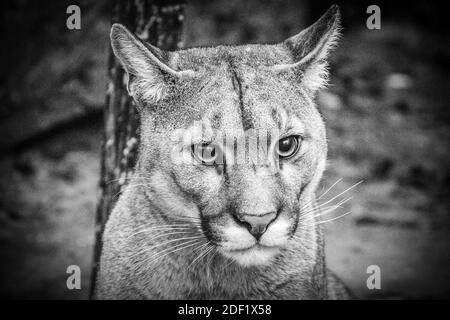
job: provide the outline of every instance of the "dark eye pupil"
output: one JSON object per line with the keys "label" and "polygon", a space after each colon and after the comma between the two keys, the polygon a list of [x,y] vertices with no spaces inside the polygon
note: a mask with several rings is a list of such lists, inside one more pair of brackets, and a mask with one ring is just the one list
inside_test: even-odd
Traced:
{"label": "dark eye pupil", "polygon": [[282,152],[288,152],[290,149],[292,144],[292,140],[290,137],[279,141],[279,151]]}
{"label": "dark eye pupil", "polygon": [[213,158],[215,155],[215,147],[210,145],[208,145],[203,147],[203,157],[206,158]]}

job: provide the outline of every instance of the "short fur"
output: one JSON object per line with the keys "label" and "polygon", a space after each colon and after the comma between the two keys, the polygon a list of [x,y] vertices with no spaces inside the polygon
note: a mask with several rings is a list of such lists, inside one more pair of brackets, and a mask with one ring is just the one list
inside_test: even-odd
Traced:
{"label": "short fur", "polygon": [[[166,52],[142,42],[121,25],[115,24],[111,32],[112,48],[129,75],[129,91],[139,108],[141,117],[141,144],[135,174],[119,199],[106,225],[103,237],[103,245],[95,297],[102,299],[325,299],[347,298],[347,291],[340,281],[325,268],[323,232],[313,219],[305,218],[301,215],[314,209],[316,189],[325,167],[327,147],[324,123],[313,102],[317,91],[325,85],[327,73],[325,60],[331,48],[335,45],[339,29],[339,9],[334,5],[312,26],[282,43],[271,45],[222,46]],[[247,141],[251,130],[279,132],[279,136],[269,136],[271,146],[282,137],[295,134],[302,137],[299,153],[288,160],[273,161],[273,149],[266,150],[263,164],[250,161],[243,164],[229,162],[228,149],[223,145],[225,164],[206,166],[193,159],[190,151],[192,140],[198,143],[216,141],[219,134],[232,133],[233,139]],[[240,215],[261,216],[272,211],[276,216],[258,242],[235,218]],[[211,249],[210,253],[201,258],[199,246]]]}

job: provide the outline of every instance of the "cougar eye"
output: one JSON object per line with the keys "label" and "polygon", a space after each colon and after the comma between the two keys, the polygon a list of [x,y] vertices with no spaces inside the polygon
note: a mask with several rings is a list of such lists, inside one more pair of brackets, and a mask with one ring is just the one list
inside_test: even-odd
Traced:
{"label": "cougar eye", "polygon": [[195,158],[202,163],[206,165],[213,165],[215,161],[217,158],[218,153],[217,146],[213,144],[201,143],[202,144],[198,144],[192,145],[192,153],[194,157]]}
{"label": "cougar eye", "polygon": [[288,158],[292,156],[298,151],[300,144],[300,137],[298,136],[291,136],[280,139],[277,146],[276,151],[280,157],[281,158]]}

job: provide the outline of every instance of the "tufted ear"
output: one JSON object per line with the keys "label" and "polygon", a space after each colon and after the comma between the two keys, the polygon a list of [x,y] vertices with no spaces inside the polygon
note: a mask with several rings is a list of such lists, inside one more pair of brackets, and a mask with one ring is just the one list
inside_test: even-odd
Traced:
{"label": "tufted ear", "polygon": [[169,57],[169,53],[166,52],[140,40],[124,26],[116,23],[112,25],[110,36],[112,48],[115,55],[120,61],[129,76],[129,80],[127,88],[129,93],[140,107],[148,104],[153,105],[165,97],[171,83],[178,79],[192,75],[193,71],[189,70],[181,71],[177,71],[168,66]]}
{"label": "tufted ear", "polygon": [[327,63],[326,59],[331,49],[334,48],[339,37],[340,25],[340,14],[338,5],[332,5],[321,18],[312,25],[298,34],[284,41],[283,44],[292,54],[294,63],[290,64],[276,65],[275,69],[279,71],[293,70],[302,74],[302,83],[313,92],[321,88],[326,85],[328,77],[327,67]]}

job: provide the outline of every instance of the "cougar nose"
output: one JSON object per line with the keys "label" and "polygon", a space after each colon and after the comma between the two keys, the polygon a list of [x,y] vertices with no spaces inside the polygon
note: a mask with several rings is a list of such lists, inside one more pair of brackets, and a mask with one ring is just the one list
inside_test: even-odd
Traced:
{"label": "cougar nose", "polygon": [[238,221],[247,227],[250,233],[258,240],[266,230],[268,226],[277,216],[276,212],[270,212],[262,215],[242,214],[237,216]]}

